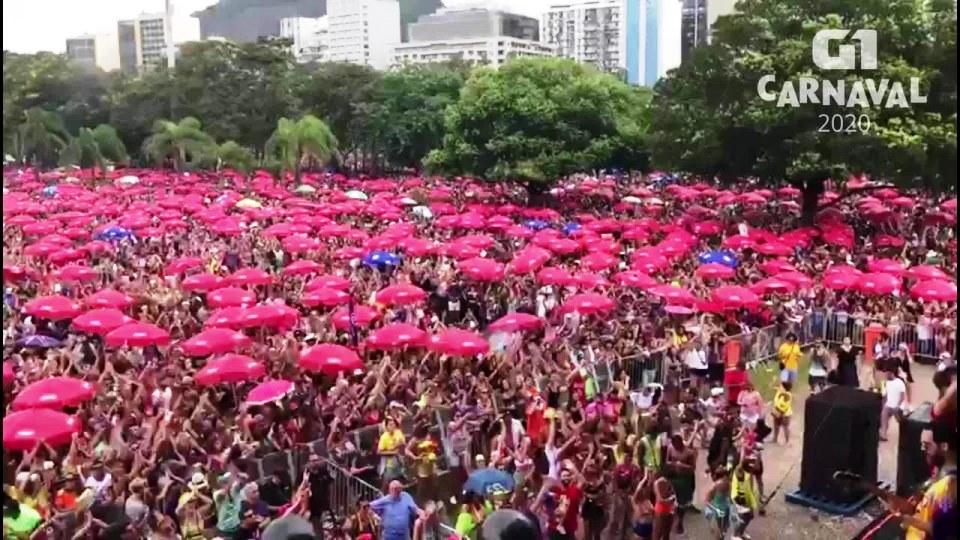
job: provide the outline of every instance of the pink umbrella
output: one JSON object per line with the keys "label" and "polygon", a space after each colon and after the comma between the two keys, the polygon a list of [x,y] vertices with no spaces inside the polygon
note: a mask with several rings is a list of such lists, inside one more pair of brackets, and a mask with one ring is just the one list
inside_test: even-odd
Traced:
{"label": "pink umbrella", "polygon": [[545,267],[538,271],[536,275],[536,281],[541,284],[548,285],[552,285],[565,286],[571,283],[573,278],[569,272],[562,268],[556,267]]}
{"label": "pink umbrella", "polygon": [[402,323],[394,323],[383,327],[375,331],[368,337],[366,342],[369,347],[376,350],[384,350],[397,349],[409,346],[421,346],[425,344],[427,337],[425,332],[411,325]]}
{"label": "pink umbrella", "polygon": [[275,328],[293,327],[299,319],[299,314],[295,309],[280,303],[266,303],[250,307],[246,309],[240,322],[240,327],[245,328],[264,327]]}
{"label": "pink umbrella", "polygon": [[134,321],[116,308],[98,308],[79,315],[72,322],[74,327],[83,332],[101,335],[105,335],[119,327]]}
{"label": "pink umbrella", "polygon": [[543,327],[544,321],[534,315],[520,312],[513,312],[502,317],[491,323],[488,327],[489,332],[511,332],[534,331]]}
{"label": "pink umbrella", "polygon": [[604,277],[594,273],[583,272],[575,274],[571,278],[571,283],[582,289],[591,289],[603,287],[607,287],[611,285]]}
{"label": "pink umbrella", "polygon": [[3,385],[7,386],[13,383],[15,379],[15,374],[12,366],[8,363],[4,362],[3,365]]}
{"label": "pink umbrella", "polygon": [[796,290],[796,285],[789,281],[776,277],[771,277],[759,281],[753,284],[750,288],[759,294],[781,294],[790,293]]}
{"label": "pink umbrella", "polygon": [[351,284],[350,280],[339,276],[331,275],[319,275],[307,282],[306,289],[311,290],[322,288],[328,288],[346,291],[350,288]]}
{"label": "pink umbrella", "polygon": [[203,266],[203,260],[198,257],[184,257],[173,260],[164,269],[164,276],[173,276],[182,274],[188,271]]}
{"label": "pink umbrella", "polygon": [[825,288],[833,290],[849,290],[855,288],[860,279],[860,275],[838,272],[831,274],[826,274],[823,278],[822,283]]}
{"label": "pink umbrella", "polygon": [[290,264],[283,268],[282,272],[284,276],[302,276],[316,273],[322,269],[321,265],[312,260],[299,260]]}
{"label": "pink umbrella", "polygon": [[50,409],[30,409],[13,413],[5,416],[3,422],[3,446],[7,450],[29,451],[45,443],[53,447],[69,445],[75,433],[79,433],[81,429],[80,421],[74,417],[61,412]]}
{"label": "pink umbrella", "polygon": [[890,259],[877,259],[869,262],[868,261],[867,268],[870,272],[890,274],[890,275],[899,276],[903,274],[905,267],[897,261]]}
{"label": "pink umbrella", "polygon": [[692,293],[688,290],[672,284],[666,284],[649,288],[648,291],[651,294],[665,299],[667,303],[677,305],[692,305],[696,299]]}
{"label": "pink umbrella", "polygon": [[830,275],[839,274],[845,274],[855,276],[859,276],[863,274],[860,270],[852,266],[846,265],[834,265],[827,268],[824,272],[825,277]]}
{"label": "pink umbrella", "polygon": [[927,280],[916,283],[910,290],[911,295],[917,298],[927,301],[952,302],[957,301],[957,287],[956,283],[943,280]]}
{"label": "pink umbrella", "polygon": [[236,351],[252,345],[253,341],[242,333],[237,331],[225,328],[209,328],[181,343],[180,348],[185,355],[192,357],[202,357],[217,354],[223,354]]}
{"label": "pink umbrella", "polygon": [[232,286],[253,285],[268,285],[272,283],[272,278],[268,273],[261,269],[257,268],[244,268],[238,270],[229,276],[227,280]]}
{"label": "pink umbrella", "polygon": [[148,323],[134,322],[118,327],[106,334],[105,339],[106,344],[111,347],[145,347],[151,345],[162,345],[168,343],[170,339],[169,333],[155,325]]}
{"label": "pink umbrella", "polygon": [[293,382],[284,380],[268,380],[259,384],[249,392],[245,403],[248,405],[263,405],[280,400],[294,390],[295,386]]}
{"label": "pink umbrella", "polygon": [[796,288],[806,289],[812,287],[814,282],[812,278],[798,271],[788,271],[779,273],[773,276],[773,278],[790,283]]}
{"label": "pink umbrella", "polygon": [[281,242],[283,250],[293,254],[304,253],[320,249],[320,243],[316,239],[298,235],[296,236],[290,236],[286,238]]}
{"label": "pink umbrella", "polygon": [[424,301],[427,297],[427,293],[418,287],[408,284],[398,284],[384,288],[376,293],[376,301],[381,304],[397,306],[410,305],[417,304]]}
{"label": "pink umbrella", "polygon": [[656,286],[659,283],[651,277],[641,272],[633,270],[618,273],[613,276],[614,281],[620,285],[634,288],[645,289]]}
{"label": "pink umbrella", "polygon": [[189,276],[184,279],[181,284],[181,288],[186,291],[195,292],[209,292],[215,290],[224,286],[225,280],[219,276],[209,273],[202,273]]}
{"label": "pink umbrella", "polygon": [[670,262],[665,256],[652,253],[637,251],[631,257],[631,267],[636,270],[649,274],[653,274],[663,270],[670,266]]}
{"label": "pink umbrella", "polygon": [[351,372],[364,369],[363,362],[355,352],[349,348],[333,344],[320,344],[306,349],[299,354],[299,365],[305,370],[322,373],[329,376],[336,376],[342,372]]}
{"label": "pink umbrella", "polygon": [[379,320],[380,316],[379,312],[371,307],[360,305],[354,306],[352,316],[349,307],[342,307],[333,312],[331,317],[334,328],[343,331],[351,329],[351,318],[355,327],[366,327]]}
{"label": "pink umbrella", "polygon": [[465,357],[480,355],[485,354],[489,351],[489,344],[483,336],[475,332],[456,328],[448,328],[440,333],[430,337],[427,345],[429,349],[441,354]]}
{"label": "pink umbrella", "polygon": [[488,282],[501,281],[504,276],[504,265],[493,260],[478,257],[461,261],[458,265],[459,270],[468,278],[475,281]]}
{"label": "pink umbrella", "polygon": [[764,255],[773,256],[789,256],[793,251],[789,246],[780,242],[767,242],[754,247],[754,250]]}
{"label": "pink umbrella", "polygon": [[517,252],[509,264],[509,269],[512,274],[525,274],[537,270],[549,261],[552,256],[550,252],[541,248],[531,246],[523,249]]}
{"label": "pink umbrella", "polygon": [[81,308],[77,303],[66,297],[59,295],[52,295],[39,297],[26,303],[24,307],[24,312],[29,315],[42,319],[53,320],[60,320],[71,319],[80,314]]}
{"label": "pink umbrella", "polygon": [[236,354],[226,354],[228,355],[211,360],[196,373],[195,380],[199,384],[208,386],[229,383],[236,383],[250,381],[264,376],[266,372],[265,366],[248,356]]}
{"label": "pink umbrella", "polygon": [[728,279],[734,277],[736,273],[734,269],[725,265],[717,263],[708,263],[699,266],[695,271],[696,275],[705,279]]}
{"label": "pink umbrella", "polygon": [[253,305],[256,301],[256,296],[253,292],[243,289],[232,287],[227,287],[210,291],[206,296],[207,303],[213,308],[228,307],[246,306]]}
{"label": "pink umbrella", "polygon": [[93,399],[96,390],[94,385],[82,380],[69,377],[52,377],[31,384],[23,388],[12,401],[11,405],[14,410],[39,409],[60,409],[76,407],[89,400]]}
{"label": "pink umbrella", "polygon": [[949,276],[944,271],[938,267],[930,265],[918,265],[909,268],[905,273],[907,278],[918,280],[949,280]]}
{"label": "pink umbrella", "polygon": [[890,294],[898,290],[901,286],[901,282],[899,278],[893,275],[884,273],[867,273],[860,277],[857,286],[858,290],[866,294],[872,294],[881,295]]}
{"label": "pink umbrella", "polygon": [[111,289],[103,289],[84,298],[83,302],[86,307],[93,308],[106,308],[125,309],[131,306],[134,302],[133,298],[121,292]]}
{"label": "pink umbrella", "polygon": [[574,312],[587,315],[592,314],[598,314],[611,311],[615,306],[615,302],[611,299],[598,294],[586,293],[572,296],[565,301],[561,307],[561,312],[565,313]]}
{"label": "pink umbrella", "polygon": [[757,304],[761,301],[756,294],[747,288],[739,286],[723,286],[714,289],[711,296],[712,300],[726,307],[734,307],[739,308]]}
{"label": "pink umbrella", "polygon": [[586,255],[580,259],[580,263],[586,268],[592,271],[601,271],[616,267],[620,262],[619,258],[611,254],[603,252],[594,252]]}
{"label": "pink umbrella", "polygon": [[54,273],[55,279],[63,282],[74,283],[91,282],[100,278],[100,274],[96,269],[86,266],[75,264],[71,264],[63,267]]}
{"label": "pink umbrella", "polygon": [[350,301],[350,294],[341,290],[326,288],[320,288],[309,291],[302,296],[300,303],[305,306],[310,307],[332,307],[344,304]]}

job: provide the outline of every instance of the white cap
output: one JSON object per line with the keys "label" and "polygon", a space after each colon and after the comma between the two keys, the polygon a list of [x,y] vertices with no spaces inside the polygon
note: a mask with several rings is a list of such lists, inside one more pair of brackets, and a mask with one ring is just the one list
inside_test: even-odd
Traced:
{"label": "white cap", "polygon": [[715,387],[710,390],[711,397],[712,396],[717,397],[723,395],[724,391],[725,390],[721,387]]}

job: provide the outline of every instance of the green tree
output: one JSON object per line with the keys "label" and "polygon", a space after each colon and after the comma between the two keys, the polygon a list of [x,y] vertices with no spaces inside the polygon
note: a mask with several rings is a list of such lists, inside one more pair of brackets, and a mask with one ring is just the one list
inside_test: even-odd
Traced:
{"label": "green tree", "polygon": [[[845,179],[849,173],[865,172],[877,178],[907,185],[944,189],[956,180],[956,3],[940,0],[919,3],[913,0],[799,0],[787,3],[777,0],[740,0],[736,14],[718,19],[711,45],[697,49],[692,59],[657,83],[651,116],[650,147],[656,167],[718,177],[729,182],[748,175],[772,184],[786,181],[802,189],[804,222],[812,223],[826,179]],[[907,108],[863,106],[852,109],[835,105],[809,104],[793,107],[760,99],[757,82],[765,75],[774,75],[777,81],[768,88],[777,91],[786,82],[804,76],[844,83],[848,89],[857,81],[886,79],[909,86],[910,77],[917,77],[928,99],[926,104],[913,104]],[[823,28],[876,29],[878,34],[878,70],[821,70],[812,63],[811,42],[816,32]],[[865,132],[839,133],[819,130],[825,116],[851,113],[868,117],[872,128]]]}
{"label": "green tree", "polygon": [[14,157],[23,163],[44,166],[51,166],[56,163],[60,150],[66,146],[69,136],[65,129],[61,118],[55,113],[39,108],[31,108],[24,111],[21,123],[17,127],[12,139],[12,147],[14,151]]}
{"label": "green tree", "polygon": [[155,123],[152,135],[143,142],[143,154],[155,163],[161,165],[168,160],[172,160],[176,171],[180,171],[201,161],[215,151],[215,143],[213,138],[202,130],[200,121],[192,117],[188,117],[176,122],[165,120],[159,120]]}
{"label": "green tree", "polygon": [[[429,154],[426,163],[429,169],[452,174],[469,174],[494,179],[514,179],[526,181],[529,190],[534,193],[542,190],[552,181],[575,172],[604,167],[630,168],[639,164],[647,122],[645,110],[649,102],[649,94],[638,91],[614,77],[565,59],[516,59],[497,69],[481,68],[475,69],[461,91],[459,100],[446,110],[443,145]],[[630,162],[617,162],[628,157]]]}
{"label": "green tree", "polygon": [[320,165],[330,162],[337,154],[338,141],[326,123],[311,115],[306,115],[295,121],[285,118],[278,120],[276,129],[265,144],[267,157],[278,161],[282,170],[289,171],[294,174],[295,183],[299,184],[302,167],[306,163],[313,163]]}
{"label": "green tree", "polygon": [[138,77],[123,76],[115,80],[111,88],[109,98],[109,124],[115,126],[126,148],[141,149],[145,140],[151,135],[157,119],[177,117],[173,110],[177,82],[173,75],[165,70],[158,70]]}
{"label": "green tree", "polygon": [[99,150],[105,159],[116,164],[125,164],[129,161],[129,157],[125,145],[114,127],[106,124],[101,124],[92,130],[92,135],[96,143]]}
{"label": "green tree", "polygon": [[126,150],[115,129],[108,125],[102,124],[93,129],[80,128],[76,137],[71,138],[60,152],[59,157],[59,166],[74,165],[84,168],[96,167],[103,171],[107,162],[124,165],[128,160]]}
{"label": "green tree", "polygon": [[228,141],[218,145],[216,153],[218,170],[226,168],[232,169],[244,173],[248,173],[256,166],[256,160],[252,151],[248,148],[244,147],[233,141]]}

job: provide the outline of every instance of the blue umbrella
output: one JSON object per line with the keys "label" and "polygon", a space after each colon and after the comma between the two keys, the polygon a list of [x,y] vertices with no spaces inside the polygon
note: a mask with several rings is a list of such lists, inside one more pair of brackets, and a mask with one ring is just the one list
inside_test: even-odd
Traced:
{"label": "blue umbrella", "polygon": [[126,239],[134,238],[134,233],[127,229],[118,226],[114,226],[106,229],[97,234],[96,238],[100,240],[120,241]]}
{"label": "blue umbrella", "polygon": [[31,348],[40,349],[53,348],[61,346],[61,342],[53,337],[38,334],[36,335],[32,335],[22,338],[15,343],[22,348]]}
{"label": "blue umbrella", "polygon": [[547,228],[551,225],[547,222],[542,220],[537,219],[527,220],[528,221],[523,222],[523,226],[537,231]]}
{"label": "blue umbrella", "polygon": [[499,492],[511,492],[514,488],[514,482],[513,477],[504,471],[493,468],[486,468],[477,470],[470,474],[464,486],[464,491],[471,491],[478,494],[483,495]]}
{"label": "blue umbrella", "polygon": [[401,262],[401,258],[396,254],[384,251],[375,251],[364,256],[362,260],[364,264],[372,267],[391,266],[398,266]]}
{"label": "blue umbrella", "polygon": [[564,225],[562,229],[565,235],[569,235],[581,229],[583,227],[579,223],[571,222]]}
{"label": "blue umbrella", "polygon": [[50,185],[42,189],[42,194],[47,197],[55,197],[58,193],[58,187],[54,185]]}
{"label": "blue umbrella", "polygon": [[721,250],[715,250],[717,251],[712,251],[701,253],[698,258],[701,264],[715,263],[724,265],[732,268],[736,268],[737,264],[736,256],[732,252]]}

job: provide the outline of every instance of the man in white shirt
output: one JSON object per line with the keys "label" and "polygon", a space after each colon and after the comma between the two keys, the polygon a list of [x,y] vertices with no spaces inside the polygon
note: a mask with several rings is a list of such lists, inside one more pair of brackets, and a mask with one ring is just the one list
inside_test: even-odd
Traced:
{"label": "man in white shirt", "polygon": [[889,423],[891,417],[895,418],[900,421],[902,414],[902,410],[906,402],[906,394],[907,390],[905,382],[897,376],[896,371],[890,370],[886,372],[886,383],[884,386],[884,402],[880,420],[880,440],[886,442]]}
{"label": "man in white shirt", "polygon": [[686,350],[683,356],[684,364],[689,371],[696,387],[699,387],[706,378],[708,374],[708,366],[705,349],[704,351],[700,339],[695,339],[691,347]]}

